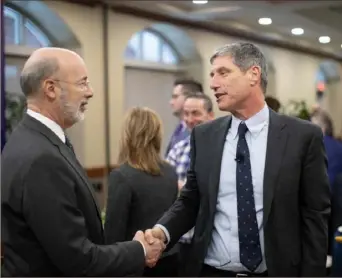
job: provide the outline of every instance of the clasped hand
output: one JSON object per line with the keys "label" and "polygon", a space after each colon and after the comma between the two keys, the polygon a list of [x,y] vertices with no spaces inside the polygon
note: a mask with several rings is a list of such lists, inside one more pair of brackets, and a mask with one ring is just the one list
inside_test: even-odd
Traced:
{"label": "clasped hand", "polygon": [[165,248],[166,248],[165,243],[165,236],[163,232],[160,228],[155,228],[151,229],[147,229],[144,234],[142,231],[138,231],[135,235],[134,240],[136,240],[140,241],[143,245],[145,249],[146,255],[145,259],[146,265],[147,266],[151,268],[155,266]]}

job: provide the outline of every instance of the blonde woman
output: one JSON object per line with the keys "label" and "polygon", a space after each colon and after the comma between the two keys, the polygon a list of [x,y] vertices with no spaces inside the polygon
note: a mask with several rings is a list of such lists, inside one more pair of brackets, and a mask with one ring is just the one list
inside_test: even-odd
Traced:
{"label": "blonde woman", "polygon": [[[145,230],[153,226],[162,215],[173,203],[176,200],[178,191],[177,176],[172,166],[163,161],[160,154],[161,149],[162,127],[161,121],[155,112],[147,108],[141,108],[137,107],[130,110],[125,120],[121,137],[118,161],[119,167],[111,172],[109,182],[105,227],[105,236],[107,244],[124,241],[128,239],[131,240],[138,230]],[[145,276],[177,276],[177,254],[174,252],[170,252],[162,257],[154,268],[146,268],[143,274]]]}

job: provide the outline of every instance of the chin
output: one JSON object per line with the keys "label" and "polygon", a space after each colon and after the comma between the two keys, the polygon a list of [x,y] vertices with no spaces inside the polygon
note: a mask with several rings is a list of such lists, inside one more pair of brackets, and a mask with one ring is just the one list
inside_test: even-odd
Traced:
{"label": "chin", "polygon": [[228,105],[223,103],[219,103],[218,106],[218,107],[220,111],[224,111],[229,112],[231,109],[231,105]]}

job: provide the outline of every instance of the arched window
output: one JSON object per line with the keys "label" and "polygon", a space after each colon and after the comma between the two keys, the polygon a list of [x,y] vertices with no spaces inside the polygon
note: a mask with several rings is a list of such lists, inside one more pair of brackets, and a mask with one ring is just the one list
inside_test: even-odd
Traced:
{"label": "arched window", "polygon": [[43,33],[41,29],[37,26],[30,20],[22,14],[15,10],[5,5],[4,10],[4,19],[5,41],[5,45],[19,45],[36,48],[50,46],[51,43],[47,36]]}
{"label": "arched window", "polygon": [[143,30],[133,35],[128,44],[125,51],[125,58],[129,60],[138,60],[142,61],[159,63],[175,65],[179,63],[179,56],[171,45],[164,38],[154,31],[150,30]]}
{"label": "arched window", "polygon": [[6,124],[6,139],[20,120],[24,112],[26,101],[20,87],[20,74],[27,57],[36,49],[42,47],[52,46],[51,40],[48,37],[37,25],[24,14],[15,9],[10,6],[4,6],[4,22],[5,44],[5,111],[2,111]]}

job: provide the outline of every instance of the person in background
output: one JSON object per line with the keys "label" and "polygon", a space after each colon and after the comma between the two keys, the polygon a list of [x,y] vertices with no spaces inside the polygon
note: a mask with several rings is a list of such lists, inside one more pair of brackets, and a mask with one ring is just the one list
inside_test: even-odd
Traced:
{"label": "person in background", "polygon": [[[332,206],[331,211],[331,216],[329,226],[329,245],[328,254],[332,255],[335,242],[334,236],[337,229],[341,224],[342,211],[341,206],[342,206],[342,202],[340,203],[342,196],[341,180],[342,170],[342,143],[336,139],[335,140],[334,134],[333,123],[330,117],[327,112],[322,109],[317,107],[311,115],[311,121],[317,125],[321,128],[324,135],[324,143],[327,156],[329,181],[330,183],[332,194],[332,198],[331,202]],[[335,179],[339,176],[339,179]]]}
{"label": "person in background", "polygon": [[333,239],[331,252],[332,258],[331,277],[342,277],[342,263],[341,265],[342,259],[342,173],[336,176],[334,183],[332,187],[332,210],[331,223],[332,239]]}
{"label": "person in background", "polygon": [[[207,122],[214,119],[213,105],[210,97],[204,94],[200,93],[194,93],[185,97],[183,109],[183,120],[186,125],[187,129],[191,132],[194,127],[202,123]],[[179,191],[186,180],[186,175],[190,165],[190,133],[186,138],[182,140],[175,144],[171,150],[170,150],[166,159],[171,165],[175,167],[177,173],[180,186]]]}
{"label": "person in background", "polygon": [[265,99],[265,101],[269,108],[270,108],[274,111],[278,113],[281,107],[281,103],[275,98],[270,96],[266,96]]}
{"label": "person in background", "polygon": [[187,263],[187,276],[241,277],[246,276],[276,277],[295,276],[325,276],[328,244],[328,220],[330,216],[330,191],[322,133],[321,129],[309,122],[276,113],[266,106],[264,95],[267,89],[267,61],[258,47],[251,43],[237,42],[219,48],[211,58],[210,86],[214,93],[220,110],[230,112],[231,114],[194,127],[191,133],[190,146],[190,167],[185,185],[175,203],[152,228],[145,231],[145,239],[151,243],[158,239],[164,241],[168,249],[175,245],[183,234],[195,226],[195,230]]}
{"label": "person in background", "polygon": [[[204,94],[192,94],[186,97],[183,108],[183,121],[185,122],[188,129],[190,131],[196,126],[200,124],[205,123],[214,119],[213,105],[210,97]],[[186,175],[190,165],[190,134],[188,137],[178,142],[170,151],[166,159],[176,170],[178,176],[179,186],[179,191],[186,181]],[[183,276],[188,257],[188,251],[192,238],[194,229],[192,229],[184,235],[182,237],[179,241],[179,246],[178,275]]]}
{"label": "person in background", "polygon": [[[88,103],[93,94],[86,67],[82,58],[74,52],[60,48],[41,48],[33,52],[26,62],[20,78],[21,88],[27,99],[27,112],[10,137],[3,150],[1,160],[1,186],[2,238],[4,246],[4,263],[2,267],[2,276],[32,277],[87,276],[125,276],[134,275],[143,270],[146,264],[153,265],[163,250],[165,244],[156,241],[151,246],[145,241],[143,232],[139,231],[126,241],[109,245],[105,245],[99,207],[91,184],[83,168],[77,159],[72,146],[64,131],[84,119]],[[119,214],[116,219],[120,219]]]}
{"label": "person in background", "polygon": [[[141,108],[137,107],[129,111],[123,126],[119,151],[118,163],[119,167],[112,171],[109,178],[109,184],[105,226],[105,238],[107,244],[113,244],[131,239],[138,230],[145,230],[155,223],[172,204],[176,200],[178,192],[177,181],[177,176],[173,167],[163,160],[160,156],[162,136],[162,126],[161,121],[155,112],[147,108]],[[143,276],[177,276],[177,255],[176,250],[172,250],[162,256],[154,268],[145,268]]]}
{"label": "person in background", "polygon": [[336,175],[342,173],[342,143],[336,139],[335,140],[334,134],[333,123],[329,115],[324,110],[319,108],[314,111],[311,115],[311,122],[319,126],[324,134],[324,143],[326,151],[328,162],[328,173],[329,177],[330,185],[333,185]]}
{"label": "person in background", "polygon": [[184,122],[182,119],[182,112],[184,101],[187,95],[194,93],[203,93],[203,89],[202,85],[198,82],[191,79],[179,79],[175,81],[171,101],[170,99],[170,104],[172,111],[173,115],[179,118],[179,123],[176,127],[171,137],[166,149],[165,158],[168,153],[176,143],[185,138],[189,135],[189,131],[188,131]]}

